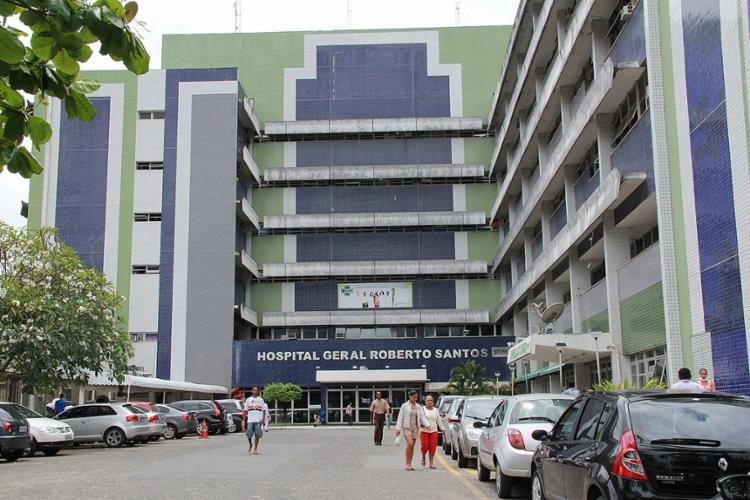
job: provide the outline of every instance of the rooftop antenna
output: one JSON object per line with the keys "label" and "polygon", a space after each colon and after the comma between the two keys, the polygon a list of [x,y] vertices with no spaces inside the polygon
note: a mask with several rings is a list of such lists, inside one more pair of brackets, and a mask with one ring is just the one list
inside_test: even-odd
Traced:
{"label": "rooftop antenna", "polygon": [[241,9],[242,5],[241,4],[242,0],[234,0],[234,33],[241,33]]}
{"label": "rooftop antenna", "polygon": [[461,25],[460,0],[455,0],[455,4],[454,8],[455,14],[455,22],[456,26],[460,26]]}
{"label": "rooftop antenna", "polygon": [[347,6],[347,29],[351,29],[352,25],[352,0],[347,0],[346,4]]}

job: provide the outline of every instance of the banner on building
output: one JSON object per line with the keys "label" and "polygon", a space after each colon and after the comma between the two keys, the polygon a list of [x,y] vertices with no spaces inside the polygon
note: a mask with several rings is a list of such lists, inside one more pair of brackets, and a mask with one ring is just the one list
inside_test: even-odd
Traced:
{"label": "banner on building", "polygon": [[395,283],[350,283],[337,285],[338,309],[377,309],[400,308],[413,308],[412,282],[397,282]]}

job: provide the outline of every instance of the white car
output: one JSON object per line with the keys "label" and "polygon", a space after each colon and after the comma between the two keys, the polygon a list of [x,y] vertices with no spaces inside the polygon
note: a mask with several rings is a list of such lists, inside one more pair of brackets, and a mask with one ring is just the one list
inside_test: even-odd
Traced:
{"label": "white car", "polygon": [[63,422],[42,416],[34,411],[19,404],[8,403],[19,413],[25,417],[29,424],[29,430],[32,437],[30,448],[27,455],[32,456],[38,451],[42,451],[45,455],[50,456],[54,455],[60,451],[60,449],[71,446],[74,439],[74,433],[68,424]]}
{"label": "white car", "polygon": [[494,470],[496,474],[496,486],[498,497],[510,497],[513,485],[513,478],[529,478],[533,453],[540,442],[532,438],[532,432],[538,429],[551,430],[556,421],[575,398],[571,396],[556,394],[529,394],[509,397],[493,412],[486,424],[476,421],[474,427],[485,427],[479,438],[477,465],[478,480],[485,482],[490,480],[490,472]]}

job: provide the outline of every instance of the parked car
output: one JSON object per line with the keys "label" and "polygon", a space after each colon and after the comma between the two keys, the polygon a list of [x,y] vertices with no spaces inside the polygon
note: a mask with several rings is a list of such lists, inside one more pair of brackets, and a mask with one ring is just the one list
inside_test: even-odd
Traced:
{"label": "parked car", "polygon": [[166,427],[166,422],[164,414],[157,412],[154,403],[142,402],[128,402],[123,405],[137,412],[140,411],[147,415],[149,426],[151,430],[147,437],[145,438],[144,443],[149,440],[156,441],[161,437]]}
{"label": "parked car", "polygon": [[146,414],[118,403],[103,403],[99,404],[85,404],[69,408],[54,418],[69,425],[75,434],[74,443],[103,442],[109,447],[119,447],[125,444],[131,445],[148,437],[152,431]]}
{"label": "parked car", "polygon": [[30,446],[32,438],[29,429],[29,424],[25,417],[15,408],[13,403],[0,402],[0,456],[9,462],[14,462],[23,456],[27,448]]}
{"label": "parked car", "polygon": [[[459,399],[463,396],[456,395],[441,395],[437,400],[435,407],[438,408],[439,417],[443,420],[444,428],[447,421],[445,417],[447,412],[450,408],[454,400]],[[443,447],[445,450],[445,444],[444,433],[440,433],[438,436],[438,445]]]}
{"label": "parked car", "polygon": [[19,404],[11,403],[4,403],[15,410],[27,420],[29,427],[29,431],[32,437],[30,445],[27,451],[27,456],[33,456],[37,451],[41,451],[48,456],[52,456],[56,454],[63,448],[71,446],[74,438],[74,434],[72,430],[68,425],[41,415],[30,409]]}
{"label": "parked car", "polygon": [[197,419],[199,425],[204,419],[208,426],[208,430],[209,434],[217,434],[226,432],[228,427],[226,420],[226,411],[212,400],[184,400],[170,403],[170,406],[182,411],[193,413]]}
{"label": "parked car", "polygon": [[452,458],[457,461],[460,468],[468,467],[470,459],[476,458],[477,452],[478,440],[482,430],[474,427],[474,421],[486,422],[497,406],[504,400],[507,396],[468,396],[461,399],[454,415],[447,419],[451,428],[450,434],[451,438]]}
{"label": "parked car", "polygon": [[454,416],[464,396],[460,396],[452,401],[448,409],[442,417],[443,421],[443,445],[442,443],[443,450],[446,455],[452,455],[451,436],[451,425],[449,421],[452,416]]}
{"label": "parked car", "polygon": [[635,498],[710,498],[716,494],[716,483],[721,477],[738,473],[747,474],[750,469],[750,398],[721,393],[675,394],[656,392],[619,391],[615,392],[592,392],[579,397],[561,416],[550,432],[540,428],[532,434],[541,442],[533,457],[532,472],[532,498],[604,499]]}
{"label": "parked car", "polygon": [[489,481],[492,469],[496,472],[496,488],[499,497],[509,497],[512,491],[513,479],[518,477],[529,478],[531,474],[531,462],[533,454],[539,442],[532,437],[532,433],[538,429],[550,430],[560,416],[575,398],[557,394],[529,394],[506,398],[495,410],[485,424],[480,421],[473,422],[475,427],[484,429],[479,438],[477,465],[478,481]]}
{"label": "parked car", "polygon": [[180,439],[188,434],[192,434],[197,432],[196,421],[192,413],[182,411],[168,405],[160,404],[155,405],[158,412],[164,415],[166,423],[166,427],[163,433],[164,439]]}
{"label": "parked car", "polygon": [[227,422],[228,426],[227,431],[231,433],[242,431],[241,429],[243,418],[243,405],[242,401],[235,399],[224,399],[214,401],[225,410],[228,417]]}

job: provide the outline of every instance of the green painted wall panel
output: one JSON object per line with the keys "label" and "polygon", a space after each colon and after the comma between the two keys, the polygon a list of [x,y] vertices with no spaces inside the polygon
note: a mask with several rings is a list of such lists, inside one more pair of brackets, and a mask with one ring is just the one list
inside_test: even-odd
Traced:
{"label": "green painted wall panel", "polygon": [[258,143],[253,146],[253,157],[260,170],[261,175],[265,168],[280,168],[284,166],[284,143],[278,142],[266,142],[264,143]]}
{"label": "green painted wall panel", "polygon": [[466,184],[466,207],[467,211],[483,211],[489,213],[497,196],[497,185],[493,183],[489,184]]}
{"label": "green painted wall panel", "polygon": [[264,188],[252,190],[252,205],[260,217],[262,218],[266,215],[274,215],[282,214],[283,210],[283,188]]}
{"label": "green painted wall panel", "polygon": [[485,169],[485,173],[489,171],[489,163],[494,150],[495,144],[494,138],[476,138],[472,137],[464,139],[464,151],[465,163],[470,164],[482,164]]}
{"label": "green painted wall panel", "polygon": [[596,331],[607,332],[609,331],[608,314],[608,310],[606,309],[600,312],[589,318],[582,321],[582,328],[583,332]]}
{"label": "green painted wall panel", "polygon": [[284,235],[265,235],[263,236],[253,236],[251,246],[251,256],[256,263],[260,265],[268,263],[282,263],[284,256]]}
{"label": "green painted wall panel", "polygon": [[494,312],[500,300],[500,284],[499,280],[489,279],[483,280],[469,280],[469,307],[473,310],[489,310],[491,319],[494,315]]}
{"label": "green painted wall panel", "polygon": [[470,260],[481,260],[494,261],[499,245],[499,236],[497,231],[479,231],[468,233],[468,252]]}
{"label": "green painted wall panel", "polygon": [[262,320],[263,313],[270,312],[282,312],[282,283],[253,283],[251,286],[251,303],[250,307],[257,313],[259,320]]}
{"label": "green painted wall panel", "polygon": [[621,302],[622,346],[623,353],[627,355],[649,349],[666,344],[666,335],[662,284],[658,283],[626,299]]}

